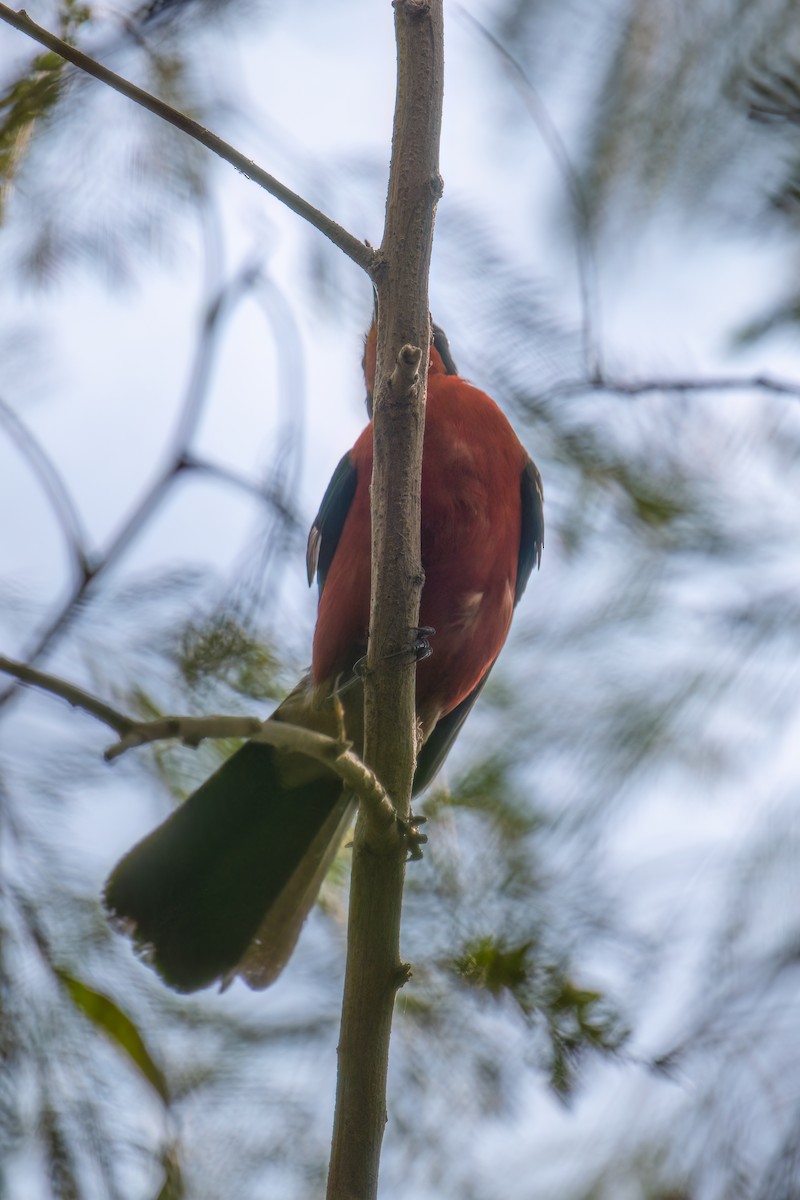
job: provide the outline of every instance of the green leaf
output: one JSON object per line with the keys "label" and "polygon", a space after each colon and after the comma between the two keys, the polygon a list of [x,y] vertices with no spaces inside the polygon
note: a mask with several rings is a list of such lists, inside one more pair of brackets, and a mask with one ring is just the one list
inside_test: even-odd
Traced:
{"label": "green leaf", "polygon": [[95,1026],[106,1034],[130,1059],[142,1075],[151,1085],[165,1104],[170,1104],[168,1086],[164,1075],[151,1056],[136,1025],[110,998],[60,969],[56,968],[55,973],[75,1005]]}
{"label": "green leaf", "polygon": [[550,1072],[550,1084],[562,1101],[567,1101],[574,1090],[576,1082],[575,1069],[579,1060],[590,1048],[604,1053],[616,1053],[628,1036],[628,1031],[619,1016],[609,1008],[604,995],[600,992],[579,987],[557,970],[547,971],[549,978],[542,990],[542,1012],[546,1020],[551,1051]]}
{"label": "green leaf", "polygon": [[473,987],[482,988],[496,995],[504,991],[509,991],[516,996],[529,978],[528,957],[533,943],[529,941],[510,947],[490,935],[472,940],[453,964],[456,974]]}
{"label": "green leaf", "polygon": [[[5,197],[23,158],[28,149],[37,126],[50,117],[62,96],[65,69],[67,65],[64,59],[54,52],[46,50],[35,57],[24,73],[10,83],[4,92],[0,93],[0,220],[2,220]],[[78,29],[92,18],[91,8],[68,0],[61,14],[60,36],[70,43]]]}

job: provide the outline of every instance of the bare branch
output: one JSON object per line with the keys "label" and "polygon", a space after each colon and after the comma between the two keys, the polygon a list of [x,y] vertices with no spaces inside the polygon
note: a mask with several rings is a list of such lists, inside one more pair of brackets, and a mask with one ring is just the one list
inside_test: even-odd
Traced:
{"label": "bare branch", "polygon": [[573,166],[558,129],[541,97],[522,66],[505,45],[481,22],[464,7],[459,7],[460,16],[473,26],[504,62],[515,82],[518,90],[561,177],[572,205],[575,221],[575,249],[581,307],[581,325],[584,361],[588,376],[593,380],[600,377],[602,370],[602,346],[600,332],[600,301],[591,231],[590,211],[578,174]]}
{"label": "bare branch", "polygon": [[[77,580],[72,591],[56,614],[23,655],[25,660],[33,666],[54,641],[69,625],[93,588],[124,553],[158,509],[163,498],[178,476],[195,465],[190,455],[189,445],[203,412],[222,320],[257,281],[257,268],[250,264],[208,299],[199,333],[188,382],[167,454],[167,461],[160,474],[130,511],[127,519],[104,551],[97,556]],[[12,697],[16,684],[0,693],[0,708]],[[71,508],[71,502],[65,490],[67,503]]]}
{"label": "bare branch", "polygon": [[[408,648],[417,622],[423,580],[420,539],[422,449],[429,341],[428,279],[436,204],[442,188],[438,165],[443,79],[443,0],[394,0],[397,53],[397,89],[385,229],[380,252],[382,267],[374,276],[378,298],[377,364],[373,428],[374,461],[371,487],[372,577],[365,703],[364,759],[386,787],[402,820],[408,819],[416,753],[415,664],[412,654],[397,653]],[[400,959],[399,935],[404,875],[404,856],[385,847],[375,835],[374,824],[361,809],[354,840],[345,985],[340,1036],[336,1107],[327,1193],[329,1200],[373,1200],[377,1193],[380,1152],[386,1121],[386,1090],[390,1033],[397,991],[409,976]]]}
{"label": "bare branch", "polygon": [[0,420],[20,452],[25,457],[48,498],[52,509],[63,531],[73,562],[77,578],[79,582],[92,574],[87,545],[87,541],[80,518],[68,490],[55,465],[37,440],[9,405],[0,398]]}
{"label": "bare branch", "polygon": [[378,779],[352,750],[352,744],[279,720],[262,721],[257,717],[211,715],[202,717],[169,716],[149,722],[136,722],[120,741],[105,752],[106,761],[111,761],[130,749],[159,740],[178,739],[185,745],[195,747],[207,739],[236,737],[266,743],[285,753],[298,753],[321,763],[335,773],[369,810],[372,821],[382,830],[382,836],[400,851],[405,849],[407,841],[393,804]]}
{"label": "bare branch", "polygon": [[131,749],[160,740],[176,739],[189,746],[196,746],[206,739],[238,737],[263,742],[288,753],[300,753],[327,766],[340,777],[350,790],[367,802],[373,817],[385,830],[396,825],[396,811],[380,782],[352,750],[352,744],[281,720],[262,720],[256,717],[216,715],[201,716],[169,716],[146,722],[132,722],[118,743],[108,749],[105,754],[106,761],[111,761]]}
{"label": "bare branch", "polygon": [[24,9],[17,12],[0,2],[0,19],[44,46],[192,138],[223,159],[317,229],[367,273],[372,274],[376,265],[376,254],[370,247],[323,213],[219,137],[176,109],[115,73],[31,20]]}
{"label": "bare branch", "polygon": [[284,489],[280,489],[269,483],[251,479],[232,469],[209,461],[192,454],[187,454],[184,459],[183,468],[188,471],[195,471],[230,485],[267,505],[281,521],[293,534],[305,538],[307,534],[306,524],[284,493]]}
{"label": "bare branch", "polygon": [[536,399],[542,403],[587,391],[601,391],[631,396],[637,396],[655,392],[689,393],[696,392],[764,391],[800,400],[800,382],[785,380],[766,375],[758,375],[749,377],[723,376],[703,378],[655,378],[647,380],[626,380],[603,376],[593,379],[568,380],[554,385]]}
{"label": "bare branch", "polygon": [[341,778],[345,785],[367,804],[373,819],[385,833],[393,829],[397,832],[396,846],[404,845],[394,806],[377,778],[353,751],[351,743],[282,721],[246,716],[209,715],[201,717],[172,715],[149,721],[134,720],[83,689],[67,681],[0,655],[0,670],[63,700],[94,717],[118,733],[120,740],[105,752],[104,758],[110,762],[129,750],[158,741],[177,739],[186,745],[195,747],[206,739],[240,737],[264,742],[288,753],[299,753],[322,763]]}
{"label": "bare branch", "polygon": [[101,700],[80,688],[60,678],[41,671],[27,664],[0,655],[0,670],[14,677],[23,683],[29,684],[67,701],[72,706],[90,714],[111,728],[122,737],[128,735],[134,726],[135,722]]}
{"label": "bare branch", "polygon": [[679,392],[764,390],[800,399],[800,383],[781,380],[765,375],[759,375],[749,378],[738,378],[734,376],[710,377],[706,379],[656,379],[640,381],[628,381],[615,379],[601,378],[590,384],[591,388],[608,390],[623,394],[634,396],[656,391],[666,391]]}
{"label": "bare branch", "polygon": [[176,740],[195,749],[203,740],[229,738],[252,738],[261,731],[263,721],[257,717],[210,714],[201,717],[170,715],[148,721],[131,721],[129,729],[121,736],[120,741],[109,747],[103,755],[109,763],[128,751],[157,741]]}

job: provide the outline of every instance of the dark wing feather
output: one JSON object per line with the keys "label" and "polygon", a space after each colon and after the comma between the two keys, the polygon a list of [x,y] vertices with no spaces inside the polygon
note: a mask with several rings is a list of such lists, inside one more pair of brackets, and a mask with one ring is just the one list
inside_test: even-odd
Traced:
{"label": "dark wing feather", "polygon": [[320,596],[356,489],[357,471],[350,458],[349,454],[345,454],[335,469],[309,533],[306,559],[309,586],[317,574]]}
{"label": "dark wing feather", "polygon": [[434,346],[442,359],[447,375],[458,376],[458,370],[454,362],[447,337],[442,328],[434,322],[431,322],[432,340]]}
{"label": "dark wing feather", "polygon": [[525,589],[534,565],[539,568],[544,541],[543,487],[541,477],[534,463],[529,459],[521,475],[521,532],[515,595],[515,604],[518,603]]}
{"label": "dark wing feather", "polygon": [[439,720],[418,754],[413,785],[413,795],[419,794],[429,786],[442,766],[460,730],[485,684],[492,668],[490,666],[472,692],[452,710]]}

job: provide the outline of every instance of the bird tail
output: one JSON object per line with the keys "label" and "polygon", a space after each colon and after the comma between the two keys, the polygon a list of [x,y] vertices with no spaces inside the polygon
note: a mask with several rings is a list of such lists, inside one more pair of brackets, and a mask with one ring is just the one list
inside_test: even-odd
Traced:
{"label": "bird tail", "polygon": [[103,899],[114,923],[130,935],[143,958],[177,991],[190,992],[241,974],[251,987],[262,988],[273,982],[289,959],[303,924],[353,815],[355,804],[337,777],[306,758],[300,771],[287,770],[287,755],[264,743],[249,742],[234,754],[160,826],[125,855],[108,879]]}

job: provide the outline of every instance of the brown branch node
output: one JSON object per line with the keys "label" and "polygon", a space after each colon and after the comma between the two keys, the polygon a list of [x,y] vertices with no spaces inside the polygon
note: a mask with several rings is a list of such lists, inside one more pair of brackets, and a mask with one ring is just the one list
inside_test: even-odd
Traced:
{"label": "brown branch node", "polygon": [[418,20],[430,15],[431,9],[430,0],[393,0],[393,7],[397,10],[405,12],[409,19]]}
{"label": "brown branch node", "polygon": [[422,357],[420,348],[406,343],[398,353],[395,366],[388,383],[394,399],[400,399],[409,395],[417,385],[419,381],[419,369]]}
{"label": "brown branch node", "polygon": [[400,963],[396,971],[393,983],[395,990],[399,990],[407,984],[413,976],[413,970],[410,962]]}

